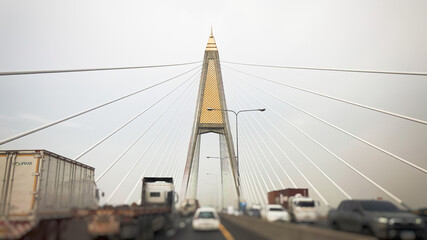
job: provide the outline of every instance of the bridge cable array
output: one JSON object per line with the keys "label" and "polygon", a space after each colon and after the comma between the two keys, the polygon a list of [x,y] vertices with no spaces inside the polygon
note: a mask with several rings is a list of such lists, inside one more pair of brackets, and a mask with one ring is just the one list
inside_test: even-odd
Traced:
{"label": "bridge cable array", "polygon": [[[306,114],[339,131],[344,133],[359,141],[364,143],[369,146],[390,156],[398,160],[403,163],[408,165],[426,174],[427,174],[427,170],[400,157],[371,143],[348,132],[332,124],[328,123],[328,122],[317,117],[299,108],[294,105],[279,98],[265,91],[258,88],[261,91],[285,103],[293,108],[297,109],[297,110]],[[408,118],[400,115],[394,114],[390,114],[390,115],[401,118],[404,118],[408,120],[417,122],[423,124],[427,124],[427,122],[420,120]],[[249,74],[249,75],[266,80],[267,79],[263,78],[253,75]],[[368,109],[373,110],[373,108],[367,107],[363,107]],[[236,70],[237,71],[243,73],[245,73],[244,72]],[[324,95],[322,94],[317,94],[316,92],[316,95]],[[224,66],[228,69],[230,67]],[[332,97],[327,97],[333,99],[335,99]],[[312,91],[308,91],[304,90],[304,91],[308,92]],[[268,80],[268,81],[273,82],[275,81],[272,81]],[[235,69],[230,68],[230,69],[235,70]],[[295,88],[297,87],[293,87],[291,88]],[[378,110],[381,111],[382,113],[382,110]],[[283,85],[285,84],[280,84]],[[289,85],[284,85],[287,86]],[[356,104],[351,104],[354,105]]]}
{"label": "bridge cable array", "polygon": [[[351,196],[345,191],[333,180],[322,170],[297,146],[281,131],[267,118],[263,115],[261,114],[260,118],[262,118],[272,127],[296,149],[302,156],[306,159],[334,185],[346,198],[351,199]],[[265,128],[264,125],[259,122],[254,116],[250,116],[257,124],[260,128],[262,128],[267,135],[268,135],[271,140],[287,159],[292,162],[290,159],[275,140],[274,139]],[[243,100],[244,98],[247,106],[249,102],[249,101],[247,97],[240,93],[239,95]],[[261,104],[265,105],[258,97],[248,92],[248,94],[250,94],[253,99],[257,99]],[[268,144],[263,143],[265,144],[265,145],[269,150],[272,155],[276,158],[272,151],[269,149]],[[296,187],[294,182],[290,179],[288,174],[285,172],[287,176],[292,182],[295,188]],[[272,108],[271,109],[270,107],[269,112],[270,110],[277,114],[277,112]],[[259,128],[253,127],[253,129],[257,129]],[[240,104],[241,107],[244,104]],[[280,164],[281,168],[284,168],[281,166]],[[291,164],[294,165],[295,167],[295,164]]]}
{"label": "bridge cable array", "polygon": [[83,111],[69,116],[64,118],[36,128],[1,141],[0,140],[0,145],[10,142],[23,137],[39,131],[50,127],[66,121],[87,113],[91,112],[95,110],[111,104],[127,98],[137,94],[153,88],[178,78],[179,77],[184,75],[195,70],[201,66],[197,66],[197,67],[191,69],[185,72],[150,86],[139,90],[124,96],[115,99],[105,103],[99,105],[88,109]]}
{"label": "bridge cable array", "polygon": [[[153,123],[132,142],[120,155],[120,156],[115,159],[100,175],[96,178],[95,182],[98,182],[114,165],[131,149],[145,134],[163,115],[165,113],[167,112],[172,105],[170,105],[163,113],[163,114],[159,116]],[[184,85],[184,84],[192,79],[197,73],[198,72],[196,72],[186,80],[166,95],[172,94],[170,93],[174,92],[177,89]]]}
{"label": "bridge cable array", "polygon": [[287,84],[282,83],[275,81],[262,77],[244,72],[236,69],[225,66],[226,67],[238,72],[257,78],[273,83],[288,87],[294,89],[327,98],[341,102],[359,107],[381,113],[395,117],[400,118],[417,123],[425,125],[427,125],[427,121],[422,120],[402,115],[387,111],[371,107],[353,102],[342,99],[327,95],[312,91],[294,86]]}
{"label": "bridge cable array", "polygon": [[[117,191],[128,177],[133,170],[134,170],[138,163],[140,163],[144,156],[150,148],[158,138],[163,130],[164,130],[166,126],[170,125],[170,124],[175,119],[171,118],[161,127],[161,128],[151,142],[146,148],[144,151],[134,163],[132,166],[119,183],[106,200],[107,204],[115,194]],[[159,119],[163,117],[171,108],[173,106],[177,104],[178,102],[177,100],[181,98],[183,95],[195,81],[195,80],[192,76],[193,80],[190,83],[182,92],[173,102],[173,104],[170,104],[168,108],[163,111],[150,127],[155,123],[157,123]],[[152,158],[148,165],[144,170],[143,175],[145,175],[145,173],[151,163],[151,161],[155,158]],[[178,88],[181,86],[183,86],[181,84]]]}
{"label": "bridge cable array", "polygon": [[186,82],[184,82],[171,91],[158,100],[148,107],[141,112],[136,115],[125,123],[103,138],[96,143],[80,154],[76,157],[75,156],[74,160],[77,160],[86,154],[90,151],[109,138],[135,120],[143,114],[155,106],[174,92],[181,86]]}
{"label": "bridge cable array", "polygon": [[[140,179],[142,179],[150,166],[153,162],[155,159],[160,165],[161,160],[157,159],[156,158],[164,142],[168,137],[170,133],[170,131],[169,131],[162,141],[162,143],[157,145],[159,146],[158,147],[153,156],[150,160],[146,166],[147,166],[141,174],[140,176],[135,183],[134,186],[128,195],[125,200],[125,202],[129,203],[130,199],[135,191],[136,189],[141,183]],[[176,117],[176,113],[180,110],[182,110],[182,108],[176,107],[172,115]],[[181,117],[179,121],[182,121],[183,117],[186,115],[182,114],[181,113]],[[172,118],[168,120],[170,121],[174,121],[177,119]],[[170,109],[171,106],[174,106],[175,103],[170,105],[170,107],[167,107]],[[191,96],[192,95],[186,95],[189,97]],[[167,126],[167,123],[164,125]],[[189,98],[186,100],[191,99]]]}
{"label": "bridge cable array", "polygon": [[[260,128],[261,127],[267,135],[286,158],[294,167],[317,194],[329,208],[329,204],[325,197],[324,197],[312,183],[301,171],[291,159],[282,149],[277,143],[274,139],[269,133],[268,131],[265,131],[265,129],[262,125],[257,122]],[[279,166],[283,169],[283,168],[277,159],[277,158],[269,146],[264,140],[261,136],[256,127],[249,121],[251,128],[245,126],[243,126],[249,130],[245,130],[251,135],[252,139],[260,139],[264,146],[270,153],[277,162]],[[256,132],[257,137],[252,134],[252,131]],[[241,108],[243,106],[239,100],[238,102]],[[260,159],[268,159],[264,154],[264,158],[257,158]],[[270,164],[270,168],[274,171],[274,169]],[[282,183],[282,181],[277,177],[279,182]],[[282,184],[282,189],[285,188]],[[289,176],[287,173],[285,175]],[[254,118],[253,116],[250,117]],[[242,94],[239,95],[242,96]],[[266,162],[269,163],[269,161]],[[253,148],[248,148],[251,149]]]}
{"label": "bridge cable array", "polygon": [[[325,147],[317,141],[297,127],[288,120],[282,116],[276,111],[273,109],[271,109],[275,114],[279,116],[290,124],[303,134],[314,142],[328,152],[347,166],[361,176],[366,180],[378,188],[404,207],[407,207],[400,198],[397,197],[365,175],[339,157],[330,150]],[[249,85],[253,88],[264,93],[265,94],[270,96],[308,115],[322,122],[328,124],[326,125],[336,128],[332,125],[323,120],[322,120],[307,112],[283,100],[278,97],[271,94],[261,89],[250,83],[246,79],[241,81]],[[252,94],[249,94],[253,97],[262,103],[263,103],[259,98]],[[347,193],[345,197],[350,197]],[[343,131],[348,135],[346,131],[342,130]],[[351,137],[355,136],[351,134]],[[277,148],[281,151],[281,148]],[[342,129],[337,129],[340,130]]]}

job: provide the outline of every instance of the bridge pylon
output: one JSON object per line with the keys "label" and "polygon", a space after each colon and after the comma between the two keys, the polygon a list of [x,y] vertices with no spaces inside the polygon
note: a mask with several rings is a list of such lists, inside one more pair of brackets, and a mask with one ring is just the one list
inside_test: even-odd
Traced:
{"label": "bridge pylon", "polygon": [[205,51],[199,89],[193,128],[188,150],[188,154],[181,187],[180,199],[195,199],[197,195],[197,186],[200,156],[200,147],[201,135],[207,133],[215,133],[219,135],[220,157],[221,164],[222,202],[223,207],[230,205],[236,206],[240,197],[240,183],[232,136],[230,130],[230,126],[227,112],[217,110],[208,112],[207,108],[218,109],[227,109],[222,78],[220,61],[218,51],[214,37],[211,31],[211,33]]}

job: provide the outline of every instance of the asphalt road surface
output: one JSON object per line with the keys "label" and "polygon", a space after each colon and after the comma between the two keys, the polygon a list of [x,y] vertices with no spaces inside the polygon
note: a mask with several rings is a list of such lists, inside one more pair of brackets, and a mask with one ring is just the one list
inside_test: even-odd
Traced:
{"label": "asphalt road surface", "polygon": [[243,228],[224,219],[221,219],[221,226],[220,230],[214,231],[193,231],[191,224],[191,218],[182,218],[177,221],[175,228],[166,232],[162,232],[155,235],[155,240],[181,240],[179,239],[186,240],[201,240],[199,239],[208,240],[229,240],[233,239],[238,240],[257,239],[262,240],[264,239],[262,237],[244,229]]}

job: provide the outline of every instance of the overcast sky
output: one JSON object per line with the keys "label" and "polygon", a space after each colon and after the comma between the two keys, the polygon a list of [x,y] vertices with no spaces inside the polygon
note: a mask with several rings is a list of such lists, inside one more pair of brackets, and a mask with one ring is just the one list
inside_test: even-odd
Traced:
{"label": "overcast sky", "polygon": [[[290,66],[408,72],[427,72],[427,1],[385,1],[374,0],[338,1],[53,1],[0,1],[0,72],[17,71],[137,66],[202,61],[205,47],[212,27],[222,61]],[[426,121],[427,117],[427,76],[415,76],[307,71],[238,66],[223,62],[222,69],[228,108],[234,109],[267,107],[264,113],[239,116],[239,143],[243,176],[248,182],[246,192],[248,201],[256,201],[250,191],[266,196],[263,180],[269,190],[293,186],[280,168],[281,164],[299,187],[309,187],[313,198],[321,199],[295,169],[276,144],[288,155],[331,205],[335,206],[345,197],[291,145],[281,133],[285,135],[325,172],[354,198],[390,198],[274,113],[279,113],[330,150],[414,208],[425,207],[427,175],[396,160],[280,102],[273,95],[423,168],[427,168],[427,125],[410,122],[294,90],[236,72],[229,67],[276,81],[289,84]],[[194,68],[196,64],[189,66],[134,70],[16,76],[0,76],[0,139],[4,139],[157,83]],[[94,167],[98,176],[172,103],[176,103],[138,142],[97,185],[109,195],[141,154],[155,141],[110,203],[122,203],[142,174],[147,175],[174,172],[179,187],[193,120],[198,83],[190,79],[188,91],[184,92],[185,85],[122,131],[79,160]],[[125,122],[149,106],[192,75],[188,74],[173,81],[112,105],[27,137],[2,145],[0,149],[45,149],[70,158],[75,157]],[[202,138],[200,181],[201,189],[200,199],[206,204],[217,204],[218,194],[210,189],[218,186],[219,165],[205,157],[219,155],[217,135],[207,135]],[[141,194],[136,191],[131,197],[135,202]],[[151,159],[166,159],[158,161],[147,167]],[[252,88],[252,84],[271,94]],[[229,117],[234,127],[234,116]]]}

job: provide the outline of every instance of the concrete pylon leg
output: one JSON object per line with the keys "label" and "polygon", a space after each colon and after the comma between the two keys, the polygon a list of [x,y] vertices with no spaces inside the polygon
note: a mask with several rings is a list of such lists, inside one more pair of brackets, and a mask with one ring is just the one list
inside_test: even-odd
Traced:
{"label": "concrete pylon leg", "polygon": [[198,174],[199,170],[200,154],[200,143],[201,139],[198,135],[196,142],[195,150],[193,156],[193,163],[190,172],[189,180],[187,190],[186,198],[189,199],[196,199],[197,193]]}

